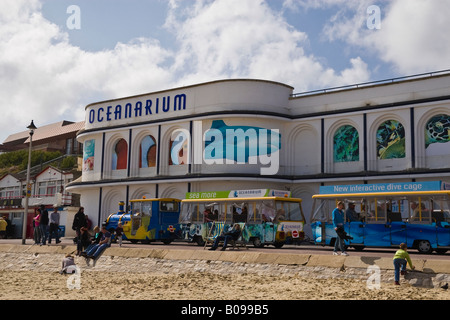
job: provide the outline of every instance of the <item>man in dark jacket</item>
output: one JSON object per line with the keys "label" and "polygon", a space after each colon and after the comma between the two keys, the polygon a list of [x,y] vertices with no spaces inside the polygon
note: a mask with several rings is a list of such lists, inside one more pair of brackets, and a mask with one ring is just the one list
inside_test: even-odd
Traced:
{"label": "man in dark jacket", "polygon": [[227,244],[231,239],[235,241],[238,239],[241,233],[240,225],[236,222],[231,230],[223,234],[224,235],[217,236],[214,242],[212,248],[208,249],[213,251],[217,249],[219,242],[222,241],[224,242],[221,251],[225,251],[227,246]]}
{"label": "man in dark jacket", "polygon": [[48,211],[46,210],[44,205],[41,205],[40,208],[41,215],[40,216],[40,221],[39,226],[41,233],[42,240],[41,245],[46,245],[47,237],[48,235],[49,219]]}
{"label": "man in dark jacket", "polygon": [[80,208],[76,214],[75,214],[72,226],[72,229],[76,231],[77,239],[80,235],[80,232],[81,228],[86,227],[87,227],[87,223],[86,218],[84,211],[84,207],[80,207]]}

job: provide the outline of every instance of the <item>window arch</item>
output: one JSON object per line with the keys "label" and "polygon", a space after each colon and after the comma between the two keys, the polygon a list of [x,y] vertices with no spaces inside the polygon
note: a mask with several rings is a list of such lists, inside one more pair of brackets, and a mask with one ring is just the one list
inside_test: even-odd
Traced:
{"label": "window arch", "polygon": [[185,130],[175,130],[172,134],[172,138],[169,143],[169,165],[181,165],[188,164],[189,139],[188,135]]}
{"label": "window arch", "polygon": [[351,125],[343,125],[337,129],[334,135],[333,140],[333,146],[334,162],[346,162],[359,161],[359,134],[356,128]]}
{"label": "window arch", "polygon": [[156,166],[156,140],[153,136],[149,135],[145,136],[141,142],[139,149],[139,168],[143,168],[154,167]]}
{"label": "window arch", "polygon": [[116,142],[112,153],[112,170],[120,170],[125,169],[127,168],[128,156],[128,144],[125,139],[121,139]]}
{"label": "window arch", "polygon": [[[438,114],[429,119],[426,124],[424,129],[425,133],[425,148],[427,153],[433,153],[433,149],[437,147],[432,144],[442,143],[446,143],[450,142],[450,116],[446,114]],[[438,148],[442,148],[440,145]]]}
{"label": "window arch", "polygon": [[376,135],[376,145],[377,155],[378,159],[387,159],[404,158],[406,157],[405,144],[405,130],[403,125],[399,121],[395,120],[387,120],[380,125],[377,130]]}

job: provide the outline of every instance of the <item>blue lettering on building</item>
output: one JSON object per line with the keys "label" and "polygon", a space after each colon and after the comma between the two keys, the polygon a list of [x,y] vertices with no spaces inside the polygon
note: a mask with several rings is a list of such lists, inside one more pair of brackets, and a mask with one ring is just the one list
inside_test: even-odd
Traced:
{"label": "blue lettering on building", "polygon": [[[121,105],[121,104],[116,105],[115,107],[111,105],[106,107],[100,107],[96,110],[92,108],[89,112],[89,123],[100,122],[107,122],[115,120],[127,119],[132,117],[137,118],[147,117],[161,113],[167,113],[171,111],[175,112],[179,111],[186,110],[186,94],[179,94],[173,97],[169,96],[155,99],[156,100],[148,99],[144,101],[138,101],[133,104],[129,102]],[[173,103],[173,110],[172,107],[172,101]]]}

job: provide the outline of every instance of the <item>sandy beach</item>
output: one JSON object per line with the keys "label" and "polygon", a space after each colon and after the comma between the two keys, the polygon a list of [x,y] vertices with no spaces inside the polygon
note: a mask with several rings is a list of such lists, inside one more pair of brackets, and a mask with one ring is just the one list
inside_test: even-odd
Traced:
{"label": "sandy beach", "polygon": [[396,286],[392,284],[382,284],[380,289],[367,289],[365,282],[342,279],[313,279],[297,276],[269,276],[232,274],[228,275],[218,275],[206,273],[178,274],[165,275],[149,273],[133,273],[121,274],[110,272],[84,272],[81,276],[80,289],[76,288],[74,279],[56,272],[10,271],[0,271],[0,280],[2,287],[0,294],[0,299],[5,300],[60,300],[70,299],[81,300],[112,300],[187,300],[288,300],[360,300],[450,300],[450,292],[442,289],[434,289],[416,288],[408,285]]}
{"label": "sandy beach", "polygon": [[359,279],[329,278],[312,277],[299,273],[275,274],[268,272],[243,273],[231,268],[229,273],[223,269],[215,271],[215,267],[194,270],[188,263],[178,261],[176,270],[161,262],[149,259],[125,259],[102,257],[95,267],[87,267],[82,257],[76,257],[79,273],[75,275],[63,275],[58,272],[62,255],[36,255],[2,254],[0,264],[0,300],[69,300],[148,300],[278,300],[446,300],[450,299],[450,291],[439,288],[430,288],[414,287],[405,282],[399,286],[383,282],[378,289],[368,289],[366,281]]}

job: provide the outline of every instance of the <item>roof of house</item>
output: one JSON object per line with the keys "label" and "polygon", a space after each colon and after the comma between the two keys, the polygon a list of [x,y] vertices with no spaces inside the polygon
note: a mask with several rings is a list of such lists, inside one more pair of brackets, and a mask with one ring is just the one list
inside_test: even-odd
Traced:
{"label": "roof of house", "polygon": [[[73,122],[65,120],[62,121],[46,125],[39,127],[34,131],[33,138],[33,142],[37,142],[51,138],[68,134],[75,133],[84,128],[84,121],[78,122]],[[10,145],[25,144],[29,143],[29,131],[27,130],[25,131],[9,135],[3,143],[4,146]]]}

